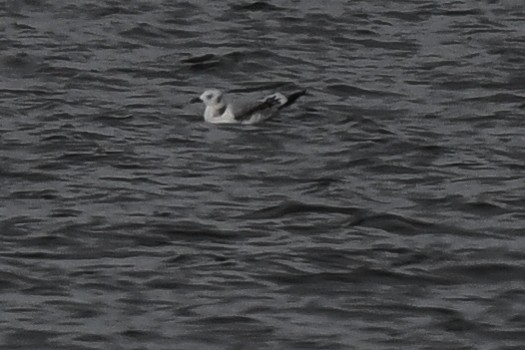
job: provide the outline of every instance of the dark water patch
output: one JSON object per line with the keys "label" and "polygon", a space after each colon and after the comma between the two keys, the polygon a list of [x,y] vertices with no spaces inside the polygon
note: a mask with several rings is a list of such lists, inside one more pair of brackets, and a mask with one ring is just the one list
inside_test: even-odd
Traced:
{"label": "dark water patch", "polygon": [[51,55],[46,57],[47,60],[52,61],[60,61],[69,62],[73,61],[73,58],[71,56],[64,54],[58,54],[56,55]]}
{"label": "dark water patch", "polygon": [[34,97],[44,97],[48,96],[52,98],[52,96],[59,95],[60,95],[64,92],[60,91],[57,91],[40,89],[8,89],[4,90],[0,90],[0,92],[4,92],[8,94],[12,94],[20,97],[21,96],[29,96],[27,95]]}
{"label": "dark water patch", "polygon": [[488,88],[516,90],[521,91],[525,90],[525,76],[524,74],[516,73],[518,74],[513,74],[509,77],[507,82],[502,83],[498,84],[487,85],[486,87]]}
{"label": "dark water patch", "polygon": [[408,12],[410,11],[389,11],[384,13],[385,16],[389,18],[399,19],[408,22],[421,22],[427,20],[432,16],[431,12],[427,10],[423,10],[419,9],[420,10]]}
{"label": "dark water patch", "polygon": [[306,247],[301,252],[308,258],[309,262],[324,269],[342,270],[347,269],[353,266],[357,266],[361,261],[361,255],[354,251],[351,255],[347,250],[342,249],[324,248],[310,248]]}
{"label": "dark water patch", "polygon": [[156,224],[151,228],[150,233],[164,235],[172,239],[180,239],[200,241],[205,240],[220,241],[225,240],[238,239],[242,238],[242,234],[240,233],[224,231],[210,225],[199,224],[199,223],[188,221],[183,221],[170,224]]}
{"label": "dark water patch", "polygon": [[106,344],[110,342],[111,338],[108,336],[96,334],[82,334],[73,338],[74,340],[79,342],[94,343],[102,343]]}
{"label": "dark water patch", "polygon": [[416,168],[407,166],[395,166],[388,164],[377,164],[371,167],[368,169],[372,172],[380,174],[417,174],[421,171],[420,170]]}
{"label": "dark water patch", "polygon": [[341,180],[336,178],[324,177],[326,178],[308,179],[303,179],[302,181],[304,184],[304,189],[305,193],[311,192],[312,193],[318,193],[319,191],[328,189],[333,186],[338,184]]}
{"label": "dark water patch", "polygon": [[[175,38],[180,41],[182,37],[184,40],[189,38],[193,38],[198,39],[201,35],[197,32],[186,30],[184,30],[180,28],[175,28],[163,27],[161,28],[157,28],[167,35],[164,36],[170,40],[174,40],[171,38]],[[175,45],[174,41],[173,43],[167,43],[164,45],[171,46]],[[171,23],[167,21],[168,24]]]}
{"label": "dark water patch", "polygon": [[498,55],[503,62],[503,63],[518,64],[523,64],[523,56],[525,52],[525,48],[520,45],[511,45],[509,46],[496,46],[493,48],[488,49],[488,53],[494,55]]}
{"label": "dark water patch", "polygon": [[369,36],[378,37],[379,35],[379,34],[372,30],[366,29],[357,29],[352,32],[359,36]]}
{"label": "dark water patch", "polygon": [[160,334],[156,332],[132,329],[131,330],[127,330],[120,333],[120,335],[124,337],[134,339],[132,340],[137,341],[158,340],[160,336]]}
{"label": "dark water patch", "polygon": [[[14,272],[4,271],[0,271],[0,292],[14,290],[19,291],[27,282],[27,280],[19,276]],[[9,261],[1,261],[4,263]]]}
{"label": "dark water patch", "polygon": [[505,214],[509,212],[508,210],[496,204],[482,201],[473,202],[465,203],[462,209],[473,214],[483,216],[497,216]]}
{"label": "dark water patch", "polygon": [[121,15],[130,15],[137,14],[137,11],[132,10],[130,6],[125,6],[127,7],[115,5],[98,6],[95,4],[89,4],[85,5],[80,9],[76,6],[70,5],[69,10],[73,10],[77,11],[80,10],[90,16],[88,17],[95,19],[99,19],[110,16]]}
{"label": "dark water patch", "polygon": [[217,60],[218,58],[216,55],[212,54],[204,54],[204,55],[192,57],[185,59],[181,60],[182,63],[195,64],[203,63]]}
{"label": "dark water patch", "polygon": [[39,348],[44,347],[51,346],[50,341],[60,336],[62,334],[59,332],[48,331],[42,330],[11,330],[5,335],[4,342],[5,346],[11,346],[15,348],[30,346],[36,346]]}
{"label": "dark water patch", "polygon": [[36,62],[35,58],[24,52],[21,52],[14,55],[2,57],[4,58],[1,61],[2,65],[11,70],[24,71],[28,73],[36,68]]}
{"label": "dark water patch", "polygon": [[149,178],[141,176],[126,177],[110,176],[102,176],[98,179],[114,182],[119,182],[132,184],[139,185],[151,184],[156,185],[162,185],[162,183],[158,181],[155,181]]}
{"label": "dark water patch", "polygon": [[184,64],[191,70],[198,71],[210,69],[224,69],[230,74],[234,71],[257,71],[264,67],[263,62],[267,64],[271,63],[279,65],[290,65],[305,62],[299,57],[293,57],[286,55],[280,55],[264,49],[258,49],[256,50],[246,50],[232,51],[221,55],[209,54],[187,58],[180,61]]}
{"label": "dark water patch", "polygon": [[42,248],[49,248],[70,247],[82,247],[83,244],[80,241],[69,238],[65,236],[58,235],[54,235],[48,234],[50,235],[43,235],[35,237],[28,238],[24,240],[24,244],[35,247]]}
{"label": "dark water patch", "polygon": [[183,135],[172,135],[170,136],[164,140],[167,144],[172,145],[177,145],[181,147],[188,147],[192,146],[197,147],[200,143],[196,140],[192,140]]}
{"label": "dark water patch", "polygon": [[173,244],[172,240],[166,237],[159,237],[158,235],[154,236],[146,235],[139,235],[134,237],[133,241],[135,246],[152,247],[160,247],[167,246]]}
{"label": "dark water patch", "polygon": [[422,273],[415,273],[417,274],[409,273],[397,272],[390,270],[377,269],[368,267],[360,267],[353,272],[352,274],[358,281],[368,283],[391,284],[414,285],[424,284],[437,285],[448,285],[450,282],[444,279],[434,275]]}
{"label": "dark water patch", "polygon": [[376,97],[397,96],[402,96],[399,94],[391,92],[374,90],[370,90],[344,84],[333,84],[327,86],[327,89],[338,95],[343,96],[369,96]]}
{"label": "dark water patch", "polygon": [[226,326],[228,324],[245,324],[243,325],[252,324],[257,324],[260,322],[252,318],[244,316],[238,316],[234,315],[232,316],[222,316],[210,317],[200,320],[199,319],[199,323],[220,324],[222,324]]}
{"label": "dark water patch", "polygon": [[[443,307],[427,305],[408,305],[394,301],[386,301],[382,306],[382,310],[376,310],[377,315],[381,318],[381,313],[399,315],[397,314],[412,315],[430,315],[435,316],[441,318],[462,318],[461,313],[457,310],[452,309],[447,307]],[[366,310],[366,305],[357,305],[355,310]]]}
{"label": "dark water patch", "polygon": [[448,332],[456,332],[460,333],[467,332],[478,331],[481,325],[478,323],[467,320],[461,314],[456,314],[451,317],[448,317],[444,320],[436,323],[435,325],[441,329]]}
{"label": "dark water patch", "polygon": [[479,237],[486,236],[486,234],[481,232],[473,232],[457,227],[452,227],[423,221],[392,214],[371,214],[355,219],[349,223],[349,226],[356,226],[371,227],[384,230],[390,232],[405,235],[421,235],[430,234],[453,235]]}
{"label": "dark water patch", "polygon": [[[433,70],[444,67],[452,68],[453,67],[457,67],[459,63],[457,61],[451,60],[446,60],[434,61],[434,60],[431,62],[427,62],[423,63],[418,67],[417,68],[419,69],[432,71]],[[446,81],[441,83],[445,86],[448,86],[445,84],[450,83],[456,83],[456,81]]]}
{"label": "dark water patch", "polygon": [[381,49],[388,50],[394,52],[398,52],[398,51],[411,53],[415,54],[418,50],[420,45],[415,42],[403,41],[383,41],[372,39],[355,39],[351,41],[355,44],[361,45],[366,48]]}
{"label": "dark water patch", "polygon": [[[115,249],[132,240],[128,237],[123,237],[118,240],[114,236],[112,242],[108,241],[104,248],[94,249],[88,249],[85,244],[78,244],[74,241],[67,239],[63,242],[68,249],[62,249],[59,251],[46,251],[44,246],[36,246],[34,250],[25,252],[22,251],[10,253],[3,255],[8,258],[39,261],[94,260],[106,258],[119,259],[124,259],[136,256],[137,252],[129,250],[117,250]],[[71,231],[66,228],[61,228],[56,230],[59,234],[77,236],[81,235],[80,230],[75,231]],[[88,229],[83,226],[84,230]]]}
{"label": "dark water patch", "polygon": [[51,217],[60,218],[74,218],[79,217],[82,212],[78,210],[72,209],[56,209],[52,211]]}
{"label": "dark water patch", "polygon": [[172,281],[168,279],[164,278],[160,278],[162,279],[157,279],[151,280],[145,283],[145,285],[153,289],[168,290],[187,289],[189,286],[185,283],[182,282],[178,280]]}
{"label": "dark water patch", "polygon": [[[65,170],[69,168],[70,167],[66,164],[60,163],[45,163],[36,167],[36,169],[41,170],[45,172],[50,171],[56,171]],[[56,145],[55,145],[51,148],[54,150],[56,150]]]}
{"label": "dark water patch", "polygon": [[199,328],[207,329],[207,331],[200,331],[198,337],[199,339],[208,341],[214,343],[218,340],[225,338],[229,339],[233,335],[239,338],[251,342],[258,339],[265,338],[272,335],[275,330],[273,326],[267,325],[252,318],[247,316],[239,316],[233,315],[231,316],[226,315],[222,316],[214,316],[201,318],[197,321],[187,323],[194,325],[199,325]]}
{"label": "dark water patch", "polygon": [[[134,39],[145,40],[151,43],[156,41],[161,39],[166,36],[162,31],[154,27],[148,23],[138,23],[131,29],[123,31],[119,34],[124,37]],[[155,41],[152,41],[153,38]]]}
{"label": "dark water patch", "polygon": [[498,115],[494,114],[486,114],[488,115],[481,114],[477,113],[479,114],[474,114],[466,115],[459,117],[455,120],[460,121],[462,121],[472,123],[472,125],[478,125],[487,123],[496,122],[500,119]]}
{"label": "dark water patch", "polygon": [[92,153],[69,152],[64,154],[57,158],[59,161],[68,162],[78,163],[91,162],[97,162],[105,158],[105,156],[100,154]]}
{"label": "dark water patch", "polygon": [[73,79],[80,71],[79,69],[70,67],[60,66],[47,63],[38,66],[37,72],[45,74],[49,76],[67,78]]}
{"label": "dark water patch", "polygon": [[498,93],[494,94],[482,96],[469,98],[464,99],[464,101],[474,102],[478,102],[503,103],[521,103],[525,100],[525,96],[515,94],[507,93]]}
{"label": "dark water patch", "polygon": [[444,276],[448,278],[454,278],[459,281],[470,283],[487,283],[521,281],[525,280],[524,268],[521,266],[505,263],[488,263],[460,264],[455,264],[457,265],[438,268],[433,270],[432,273],[440,276]]}
{"label": "dark water patch", "polygon": [[244,214],[238,217],[238,218],[250,220],[271,219],[280,218],[289,215],[311,213],[313,212],[318,213],[330,213],[339,214],[354,215],[360,212],[360,209],[356,208],[340,207],[321,205],[307,204],[299,202],[289,201],[275,206],[268,207],[248,214]]}
{"label": "dark water patch", "polygon": [[428,284],[437,285],[449,285],[451,282],[443,278],[420,274],[414,275],[389,270],[377,269],[366,267],[358,267],[341,273],[331,272],[325,273],[281,274],[277,273],[271,276],[265,277],[269,280],[275,283],[288,285],[295,289],[300,288],[304,289],[304,293],[311,293],[316,291],[320,291],[329,286],[335,290],[343,290],[350,285],[367,284],[410,285]]}
{"label": "dark water patch", "polygon": [[107,76],[105,72],[100,72],[92,70],[90,73],[81,72],[72,77],[74,80],[69,82],[68,87],[72,88],[76,87],[74,81],[77,81],[77,84],[92,84],[96,87],[97,86],[102,87],[106,90],[113,91],[126,91],[131,85],[129,81],[127,80],[109,77]]}
{"label": "dark water patch", "polygon": [[478,16],[483,15],[483,14],[482,10],[478,9],[465,9],[463,10],[440,10],[435,14],[446,16],[456,17],[473,16]]}
{"label": "dark water patch", "polygon": [[[448,255],[433,251],[431,253],[421,252],[417,252],[413,253],[408,251],[400,252],[395,250],[395,253],[402,255],[392,263],[392,267],[404,267],[416,265],[420,265],[428,263],[434,263],[437,261],[442,261],[451,258]],[[382,247],[383,248],[373,248],[376,250],[384,251],[386,249]],[[386,250],[390,253],[392,252],[391,248]],[[443,257],[438,258],[440,254]]]}
{"label": "dark water patch", "polygon": [[28,23],[20,23],[16,22],[11,25],[14,27],[14,28],[23,32],[28,31],[32,32],[36,31],[36,28],[27,24]]}
{"label": "dark water patch", "polygon": [[18,290],[20,286],[12,281],[11,281],[3,279],[1,275],[0,277],[0,292],[6,292],[10,290]]}
{"label": "dark water patch", "polygon": [[246,93],[262,91],[267,90],[278,90],[283,88],[287,88],[294,87],[292,83],[285,81],[258,82],[250,81],[246,81],[248,82],[238,84],[245,87],[241,88],[237,88],[229,90],[229,92],[234,93]]}
{"label": "dark water patch", "polygon": [[254,11],[268,12],[277,11],[281,11],[285,9],[280,7],[279,7],[270,3],[261,1],[255,1],[257,2],[238,4],[232,5],[231,8],[234,11],[244,12],[247,11],[249,12]]}
{"label": "dark water patch", "polygon": [[[63,144],[63,143],[71,140],[71,138],[70,137],[66,135],[61,135],[53,134],[49,136],[42,137],[41,141],[44,142],[55,143],[59,144]],[[45,136],[46,132],[45,132],[40,133]],[[57,131],[50,131],[51,133],[55,133]]]}
{"label": "dark water patch", "polygon": [[13,199],[36,199],[53,200],[59,197],[56,191],[50,190],[40,190],[38,191],[23,191],[11,192],[10,197]]}
{"label": "dark water patch", "polygon": [[343,343],[338,342],[335,340],[330,339],[316,340],[311,340],[303,339],[301,340],[290,341],[287,345],[291,349],[295,349],[299,350],[304,349],[314,349],[318,350],[327,349],[335,349],[333,350],[342,349],[348,349],[348,345]]}
{"label": "dark water patch", "polygon": [[0,169],[0,179],[3,178],[17,179],[22,181],[35,182],[39,182],[39,183],[43,182],[54,181],[58,179],[56,176],[50,175],[42,172],[26,171],[21,172],[17,171],[12,171]]}
{"label": "dark water patch", "polygon": [[20,215],[22,216],[14,216],[7,218],[4,220],[0,221],[0,234],[4,237],[8,237],[21,238],[25,236],[25,235],[29,233],[24,226],[34,223],[39,221],[28,216]]}
{"label": "dark water patch", "polygon": [[30,287],[22,289],[21,292],[29,295],[40,296],[66,297],[69,296],[69,293],[65,287],[57,285],[62,281],[41,281],[36,285]]}
{"label": "dark water patch", "polygon": [[219,56],[212,54],[206,54],[201,56],[193,57],[188,58],[181,61],[183,63],[188,64],[190,69],[198,71],[216,67],[221,64],[221,59]]}
{"label": "dark water patch", "polygon": [[201,7],[190,1],[178,1],[175,3],[166,3],[164,11],[164,18],[161,19],[162,23],[173,25],[179,27],[185,27],[193,29],[194,21],[198,18],[201,13]]}

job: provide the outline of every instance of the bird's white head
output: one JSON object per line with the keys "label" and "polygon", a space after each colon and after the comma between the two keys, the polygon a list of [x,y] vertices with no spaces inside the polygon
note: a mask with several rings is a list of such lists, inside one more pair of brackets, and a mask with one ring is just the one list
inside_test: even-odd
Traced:
{"label": "bird's white head", "polygon": [[205,91],[204,91],[197,100],[203,102],[206,106],[215,107],[221,106],[225,104],[224,99],[223,93],[219,90],[215,89],[209,89]]}

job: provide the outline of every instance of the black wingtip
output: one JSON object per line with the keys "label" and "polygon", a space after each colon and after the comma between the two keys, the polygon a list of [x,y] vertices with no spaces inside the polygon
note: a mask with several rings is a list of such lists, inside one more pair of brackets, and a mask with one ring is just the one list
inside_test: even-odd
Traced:
{"label": "black wingtip", "polygon": [[287,102],[281,106],[280,107],[279,109],[281,109],[290,105],[294,103],[297,99],[306,94],[307,94],[307,90],[305,89],[291,94],[288,96],[287,97]]}

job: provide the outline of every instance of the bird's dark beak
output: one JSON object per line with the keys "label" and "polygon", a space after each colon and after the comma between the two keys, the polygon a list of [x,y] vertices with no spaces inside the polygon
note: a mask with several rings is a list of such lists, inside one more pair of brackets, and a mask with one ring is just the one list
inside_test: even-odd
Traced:
{"label": "bird's dark beak", "polygon": [[192,102],[192,104],[201,102],[203,101],[199,98],[201,97],[195,97],[194,99],[193,97],[190,101],[191,104]]}

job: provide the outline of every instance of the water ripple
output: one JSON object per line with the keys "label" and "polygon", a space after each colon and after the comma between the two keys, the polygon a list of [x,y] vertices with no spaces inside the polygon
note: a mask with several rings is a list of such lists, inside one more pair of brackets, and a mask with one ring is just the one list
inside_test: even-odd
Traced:
{"label": "water ripple", "polygon": [[[463,2],[408,1],[403,3],[286,1],[198,2],[91,1],[61,2],[30,0],[0,3],[0,238],[0,307],[0,349],[105,349],[109,348],[188,349],[438,349],[523,348],[525,291],[523,223],[525,219],[524,147],[524,18],[521,1],[487,1],[478,6]],[[310,94],[269,123],[251,126],[204,124],[201,107],[187,102],[209,87],[217,87],[237,98],[258,98],[276,90],[307,89]]]}

